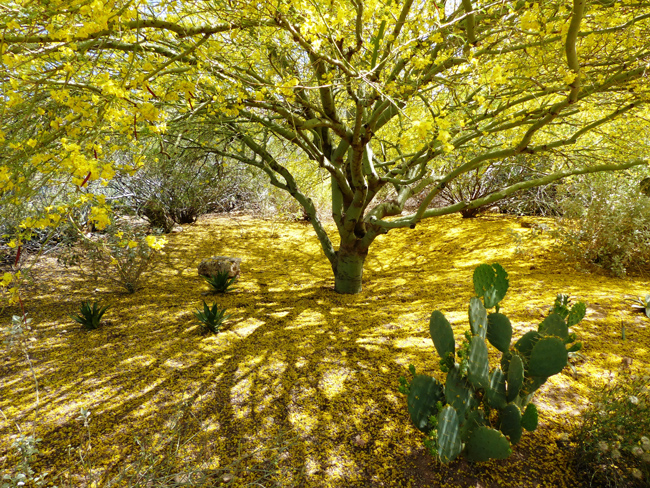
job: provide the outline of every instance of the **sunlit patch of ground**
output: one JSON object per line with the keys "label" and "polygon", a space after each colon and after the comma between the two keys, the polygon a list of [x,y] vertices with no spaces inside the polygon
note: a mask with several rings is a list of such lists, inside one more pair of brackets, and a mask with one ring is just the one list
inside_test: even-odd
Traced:
{"label": "sunlit patch of ground", "polygon": [[[35,391],[26,362],[19,349],[7,347],[0,360],[0,409],[0,467],[7,470],[16,460],[10,446],[19,426],[43,439],[33,467],[60,477],[59,486],[85,486],[93,479],[102,487],[141,452],[174,452],[178,471],[198,466],[213,470],[212,487],[220,481],[239,487],[266,474],[261,486],[475,486],[480,487],[577,486],[563,435],[576,422],[590,388],[621,368],[622,358],[632,358],[632,369],[650,366],[649,320],[632,313],[624,297],[648,293],[649,284],[643,279],[619,279],[576,271],[550,252],[551,241],[544,235],[518,247],[507,229],[526,234],[519,220],[495,215],[467,221],[455,216],[441,218],[378,238],[367,260],[363,292],[353,297],[334,294],[331,270],[308,223],[273,224],[260,220],[211,216],[170,235],[165,255],[142,289],[133,295],[120,294],[106,283],[87,282],[49,262],[39,268],[24,301],[35,326],[28,349],[39,381],[40,405],[35,409]],[[427,322],[433,309],[441,309],[453,324],[458,342],[465,331],[474,267],[483,262],[500,262],[509,273],[511,286],[501,310],[512,319],[516,338],[540,322],[559,291],[589,304],[587,317],[575,330],[586,345],[575,377],[569,368],[549,381],[536,397],[542,416],[539,431],[525,436],[509,460],[474,465],[461,461],[442,468],[426,456],[419,433],[410,423],[403,396],[397,392],[398,379],[412,362],[419,371],[440,376]],[[243,274],[235,290],[224,295],[201,296],[209,288],[195,273],[199,261],[213,255],[241,257]],[[205,299],[227,309],[231,316],[222,334],[202,336],[192,313]],[[67,315],[88,299],[110,304],[102,329],[82,332]],[[88,430],[78,418],[81,407],[92,411]],[[0,318],[4,326],[18,309],[7,309]],[[287,447],[280,455],[273,449]]]}

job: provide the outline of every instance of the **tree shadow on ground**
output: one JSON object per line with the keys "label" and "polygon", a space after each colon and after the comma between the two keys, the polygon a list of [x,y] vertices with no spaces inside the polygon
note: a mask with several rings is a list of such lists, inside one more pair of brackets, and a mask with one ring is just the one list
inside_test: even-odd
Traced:
{"label": "tree shadow on ground", "polygon": [[[68,474],[70,486],[82,486],[85,479],[77,459],[90,433],[92,448],[85,456],[91,474],[105,483],[139,454],[136,438],[151,440],[159,451],[180,440],[167,433],[180,423],[187,435],[175,461],[179,470],[200,464],[216,474],[210,483],[242,485],[268,474],[263,486],[440,486],[445,482],[453,486],[573,486],[566,447],[556,442],[553,432],[567,426],[563,414],[543,409],[541,429],[526,436],[509,460],[476,465],[459,462],[443,467],[428,460],[421,444],[422,435],[410,424],[403,396],[397,392],[398,380],[412,363],[422,372],[440,377],[435,352],[427,331],[431,310],[444,310],[460,340],[467,325],[467,303],[472,294],[471,273],[478,263],[499,261],[509,272],[512,286],[503,306],[515,324],[516,337],[538,322],[557,292],[571,292],[588,301],[610,294],[642,288],[645,283],[576,275],[545,253],[534,254],[522,263],[504,229],[517,224],[512,219],[464,220],[452,216],[379,238],[368,259],[362,293],[351,297],[334,293],[332,272],[310,229],[298,223],[270,229],[258,220],[215,217],[203,220],[172,236],[158,269],[151,273],[144,288],[133,295],[117,294],[102,284],[96,288],[59,269],[48,271],[55,286],[35,288],[26,301],[35,318],[37,341],[29,345],[40,387],[40,408],[34,410],[35,393],[22,359],[15,353],[3,366],[0,407],[18,423],[33,425],[43,443],[35,466],[60,475],[72,465],[76,471]],[[566,400],[561,391],[586,391],[585,378],[616,366],[616,357],[626,354],[647,362],[648,337],[637,334],[627,343],[603,344],[602,330],[614,319],[598,316],[580,325],[593,353],[580,379],[563,374],[553,385],[560,387],[557,402]],[[209,289],[195,273],[199,260],[214,255],[242,257],[242,276],[234,291],[222,295],[202,296]],[[67,314],[88,298],[112,304],[105,326],[87,333],[74,327]],[[226,308],[232,317],[219,335],[201,335],[192,313],[204,300]],[[80,407],[93,412],[88,432],[78,419]],[[0,441],[0,457],[11,462],[9,442]],[[279,457],[268,456],[283,443],[290,445]],[[0,434],[8,440],[13,429],[5,423]],[[237,466],[232,465],[246,453],[256,453]]]}

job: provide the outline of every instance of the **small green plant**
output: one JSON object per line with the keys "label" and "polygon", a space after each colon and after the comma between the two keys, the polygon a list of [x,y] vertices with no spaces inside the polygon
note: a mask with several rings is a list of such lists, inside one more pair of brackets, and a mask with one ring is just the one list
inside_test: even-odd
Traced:
{"label": "small green plant", "polygon": [[573,437],[576,443],[574,458],[578,473],[582,473],[588,486],[626,487],[648,487],[650,482],[650,391],[648,387],[650,375],[635,375],[628,372],[623,372],[590,395],[590,405],[582,414],[582,422],[576,426]]}
{"label": "small green plant", "polygon": [[214,292],[219,293],[223,293],[227,292],[230,287],[236,282],[237,276],[229,277],[229,271],[222,271],[217,273],[217,275],[203,276],[206,282],[212,287]]}
{"label": "small green plant", "polygon": [[645,297],[639,297],[628,300],[631,301],[638,312],[643,312],[650,319],[650,294],[646,294]]}
{"label": "small green plant", "polygon": [[90,302],[82,302],[80,310],[81,314],[74,315],[70,314],[70,317],[82,325],[83,328],[87,330],[93,330],[98,328],[102,317],[109,307],[108,305],[104,307],[99,306],[98,302],[94,302],[91,307]]}
{"label": "small green plant", "polygon": [[[508,318],[499,312],[499,302],[505,297],[509,284],[507,272],[498,264],[490,265],[482,264],[475,269],[473,278],[476,295],[469,303],[469,329],[462,344],[457,350],[452,326],[440,311],[433,311],[430,321],[430,334],[440,358],[440,368],[448,375],[444,384],[427,375],[416,373],[411,367],[412,382],[400,381],[400,391],[408,392],[407,403],[409,414],[416,427],[427,434],[425,445],[430,452],[446,464],[461,455],[474,462],[507,458],[511,452],[511,445],[519,442],[524,430],[535,431],[538,421],[537,407],[530,402],[535,392],[549,377],[559,373],[568,363],[569,353],[580,350],[581,345],[569,328],[582,320],[587,308],[582,302],[569,307],[568,296],[558,295],[553,310],[539,326],[537,331],[529,331],[512,345],[512,327]],[[500,365],[490,370],[489,356],[486,340],[502,353]],[[495,312],[488,314],[489,308],[495,308]]]}
{"label": "small green plant", "polygon": [[78,229],[74,240],[66,244],[60,253],[58,259],[65,267],[76,267],[83,276],[97,281],[101,278],[112,282],[128,293],[133,293],[141,287],[142,277],[145,273],[152,270],[156,264],[155,257],[159,255],[167,241],[165,237],[161,237],[154,235],[147,235],[141,230],[134,229],[124,225],[113,224],[106,227],[103,232],[87,235],[82,230]]}
{"label": "small green plant", "polygon": [[218,306],[215,302],[211,308],[203,301],[204,310],[197,309],[194,314],[198,320],[199,320],[206,331],[214,333],[218,333],[223,323],[231,315],[225,315],[226,309],[218,310]]}

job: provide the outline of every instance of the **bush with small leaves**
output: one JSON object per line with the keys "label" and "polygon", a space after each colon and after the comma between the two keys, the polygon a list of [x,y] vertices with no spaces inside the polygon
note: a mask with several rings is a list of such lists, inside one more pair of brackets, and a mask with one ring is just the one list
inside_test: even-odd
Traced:
{"label": "bush with small leaves", "polygon": [[572,180],[564,184],[562,194],[558,197],[563,216],[557,223],[556,238],[559,250],[571,261],[597,266],[612,272],[615,276],[623,276],[629,273],[642,273],[650,270],[650,199],[639,191],[637,182],[638,175],[633,174],[631,178],[617,178],[610,175],[601,175],[586,177],[582,180]]}
{"label": "bush with small leaves", "polygon": [[109,306],[100,307],[97,301],[92,304],[92,307],[89,301],[81,303],[80,314],[74,315],[70,314],[70,317],[80,324],[85,330],[94,330],[99,328],[101,318],[105,313]]}
{"label": "bush with small leaves", "polygon": [[203,300],[203,311],[197,309],[194,314],[201,324],[206,332],[218,333],[225,320],[231,316],[225,314],[226,309],[218,310],[218,306],[215,302],[211,308]]}
{"label": "bush with small leaves", "polygon": [[[440,311],[433,311],[430,321],[430,334],[440,359],[440,367],[447,375],[445,384],[427,375],[415,374],[415,369],[410,367],[413,378],[409,384],[404,378],[400,378],[400,391],[408,394],[407,403],[409,414],[416,427],[427,434],[425,444],[431,453],[446,464],[461,455],[474,462],[507,458],[511,452],[511,445],[519,442],[524,430],[533,431],[537,428],[538,414],[536,406],[530,402],[535,392],[549,377],[559,373],[568,363],[569,353],[580,349],[581,345],[569,328],[582,320],[587,307],[581,302],[569,307],[567,296],[558,295],[552,312],[539,326],[537,331],[529,331],[512,345],[512,327],[509,319],[500,312],[499,302],[504,298],[509,285],[507,272],[498,264],[490,265],[482,264],[475,269],[473,278],[476,295],[469,303],[469,329],[462,344],[457,349],[452,327]],[[502,353],[500,365],[490,369],[489,356],[486,341]],[[487,314],[489,308],[495,308],[495,312]]]}
{"label": "bush with small leaves", "polygon": [[582,474],[586,483],[590,486],[623,487],[646,487],[650,485],[650,371],[643,375],[636,375],[629,372],[623,372],[592,393],[589,406],[582,414],[582,422],[577,426],[573,436],[575,443],[575,462],[578,472]]}
{"label": "bush with small leaves", "polygon": [[160,252],[167,242],[166,238],[150,234],[124,223],[108,225],[102,233],[86,233],[78,232],[78,239],[65,247],[59,254],[58,259],[65,267],[76,267],[81,274],[96,281],[100,278],[104,278],[114,283],[128,293],[133,293],[140,288],[141,280],[144,273],[153,269],[155,263],[154,259]]}

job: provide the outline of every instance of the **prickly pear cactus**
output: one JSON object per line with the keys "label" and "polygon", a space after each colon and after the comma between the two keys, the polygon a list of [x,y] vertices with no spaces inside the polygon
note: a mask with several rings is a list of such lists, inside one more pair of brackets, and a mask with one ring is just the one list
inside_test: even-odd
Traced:
{"label": "prickly pear cactus", "polygon": [[[511,452],[511,444],[517,444],[525,431],[534,431],[538,423],[538,412],[536,406],[530,402],[535,392],[549,377],[559,373],[567,365],[570,354],[581,347],[570,327],[580,322],[585,314],[586,306],[580,302],[570,307],[568,295],[558,295],[551,313],[541,322],[536,330],[527,332],[513,344],[512,339],[513,330],[510,320],[498,310],[509,286],[508,275],[499,264],[482,264],[475,269],[473,278],[476,295],[469,303],[469,328],[462,343],[457,347],[451,325],[440,311],[433,311],[430,321],[430,334],[439,357],[442,371],[448,373],[444,383],[425,375],[415,375],[408,391],[408,410],[415,425],[428,434],[427,448],[446,464],[461,455],[474,462],[506,458]],[[502,354],[499,365],[491,368],[488,343]],[[490,308],[495,308],[494,313],[487,313]]]}
{"label": "prickly pear cactus", "polygon": [[442,385],[434,378],[424,375],[415,375],[410,385],[410,389],[407,400],[407,404],[409,413],[413,422],[418,429],[425,431],[427,427],[428,420],[431,415],[435,415],[437,412],[436,404],[440,401],[444,400],[444,391]]}

